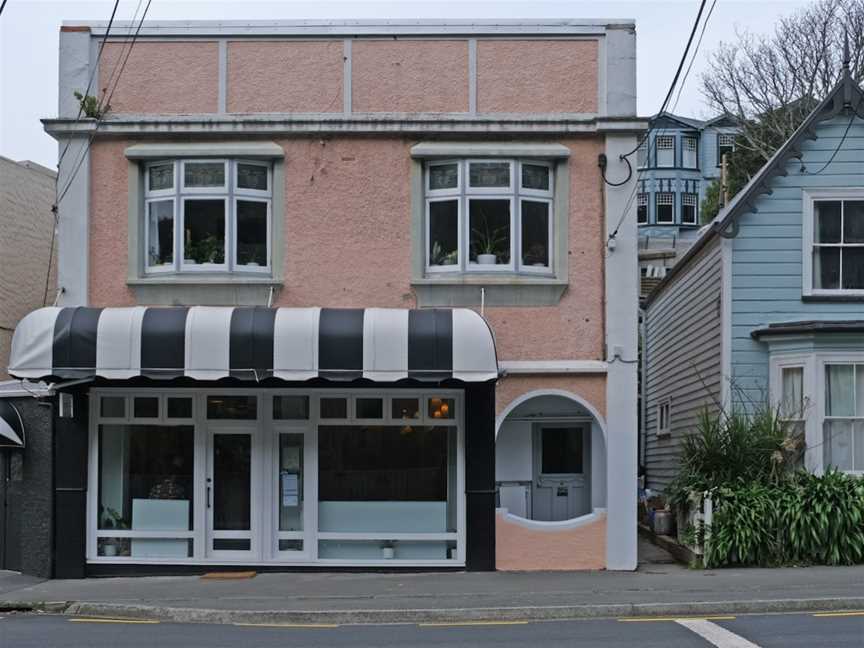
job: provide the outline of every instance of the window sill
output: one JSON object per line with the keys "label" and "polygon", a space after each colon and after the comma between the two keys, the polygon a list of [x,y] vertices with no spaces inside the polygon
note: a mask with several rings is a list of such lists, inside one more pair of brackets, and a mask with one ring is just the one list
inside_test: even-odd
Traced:
{"label": "window sill", "polygon": [[227,286],[242,285],[256,285],[281,286],[283,282],[270,276],[262,276],[238,274],[225,275],[226,274],[194,276],[186,275],[158,275],[127,279],[127,285],[134,286],[179,285],[223,285]]}
{"label": "window sill", "polygon": [[[458,275],[431,276],[412,279],[412,285],[417,297],[418,307],[466,307],[479,306],[483,301],[488,307],[505,306],[556,306],[568,287],[568,281],[552,277],[541,277],[518,275],[495,276],[483,275],[479,276],[460,274]],[[481,293],[481,289],[485,289],[485,297]]]}
{"label": "window sill", "polygon": [[262,306],[270,303],[273,291],[281,289],[283,282],[270,276],[223,275],[187,276],[168,275],[164,276],[129,278],[126,283],[135,295],[137,303],[143,305]]}
{"label": "window sill", "polygon": [[860,303],[864,302],[864,294],[860,293],[851,293],[845,294],[840,293],[836,294],[818,294],[802,295],[802,302],[818,303],[819,302]]}

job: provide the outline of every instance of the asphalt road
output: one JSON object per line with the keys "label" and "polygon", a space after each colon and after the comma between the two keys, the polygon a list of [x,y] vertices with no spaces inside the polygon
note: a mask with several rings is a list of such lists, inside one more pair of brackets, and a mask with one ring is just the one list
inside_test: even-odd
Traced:
{"label": "asphalt road", "polygon": [[0,648],[139,648],[155,646],[162,648],[231,648],[342,647],[395,648],[445,646],[518,647],[531,646],[580,648],[584,647],[699,648],[714,646],[721,648],[789,648],[802,647],[861,648],[864,644],[864,611],[850,613],[792,614],[705,617],[701,619],[610,619],[509,623],[501,622],[443,625],[283,626],[181,624],[39,615],[8,615],[0,620]]}

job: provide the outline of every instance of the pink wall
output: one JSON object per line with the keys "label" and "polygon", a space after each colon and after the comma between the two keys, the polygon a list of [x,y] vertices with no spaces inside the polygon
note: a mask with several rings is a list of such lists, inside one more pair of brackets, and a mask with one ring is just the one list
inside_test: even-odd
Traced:
{"label": "pink wall", "polygon": [[[548,375],[542,376],[524,375],[508,376],[500,380],[496,387],[496,415],[500,415],[515,399],[524,394],[539,390],[561,390],[569,392],[589,403],[605,418],[606,412],[606,376],[602,374],[592,375]],[[499,344],[499,359],[503,358]]]}
{"label": "pink wall", "polygon": [[336,112],[343,111],[343,40],[324,41],[286,41],[276,42],[240,41],[228,43],[227,72],[227,108],[229,112]]}
{"label": "pink wall", "polygon": [[559,529],[551,530],[526,528],[498,513],[496,517],[496,568],[503,571],[570,570],[593,570],[606,569],[606,521],[605,517],[597,521],[575,529]]}
{"label": "pink wall", "polygon": [[480,40],[478,44],[477,63],[478,91],[478,112],[595,112],[597,108],[598,87],[597,82],[597,42],[593,40]]}
{"label": "pink wall", "polygon": [[[214,42],[154,42],[138,41],[132,50],[110,103],[114,113],[201,113],[216,112],[218,108],[218,44]],[[116,64],[125,58],[128,48],[124,42],[108,42],[105,47],[99,69],[99,89],[107,88]]]}
{"label": "pink wall", "polygon": [[352,44],[352,110],[359,112],[468,112],[468,41],[427,41],[393,40],[379,41],[357,40]]}
{"label": "pink wall", "polygon": [[[279,141],[285,152],[285,283],[276,300],[277,306],[384,307],[414,307],[416,302],[411,284],[410,197],[411,141],[403,138],[298,138]],[[560,141],[571,148],[570,285],[557,306],[489,308],[485,312],[495,331],[501,360],[601,359],[603,339],[603,262],[602,217],[596,159],[601,147],[600,138],[573,138]],[[127,164],[122,150],[132,141],[96,141],[92,147],[91,246],[90,294],[93,305],[120,305],[133,303],[133,296],[126,284],[127,235]],[[509,390],[510,378],[500,387],[503,395]],[[603,402],[592,396],[591,403]]]}

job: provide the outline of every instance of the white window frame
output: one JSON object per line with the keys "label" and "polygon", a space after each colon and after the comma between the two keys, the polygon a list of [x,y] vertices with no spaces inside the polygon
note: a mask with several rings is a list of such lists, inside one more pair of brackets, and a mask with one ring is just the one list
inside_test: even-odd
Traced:
{"label": "white window frame", "polygon": [[[465,493],[465,400],[463,391],[450,389],[349,389],[336,391],[324,388],[310,389],[98,388],[91,390],[89,428],[86,552],[86,562],[90,564],[111,564],[268,565],[297,566],[313,564],[333,566],[391,567],[398,566],[436,567],[443,566],[464,567],[466,558],[467,500]],[[455,484],[456,530],[430,533],[377,532],[372,533],[322,532],[318,530],[318,425],[405,425],[405,420],[392,417],[390,407],[392,398],[419,398],[421,417],[407,421],[412,425],[456,428],[456,477]],[[139,531],[97,528],[99,499],[99,425],[131,425],[134,424],[169,426],[192,425],[195,441],[192,531]],[[207,550],[208,531],[205,481],[208,439],[213,430],[251,432],[253,481],[250,495],[254,505],[251,514],[252,550],[218,554]],[[277,477],[275,451],[281,433],[304,434],[304,507],[302,532],[279,532],[274,484]],[[443,541],[456,543],[456,556],[449,559],[324,559],[318,557],[319,540],[348,540]],[[99,537],[193,539],[193,558],[138,558],[97,555]],[[257,396],[257,420],[206,419],[206,398],[215,395]],[[309,417],[304,420],[273,420],[273,396],[302,395],[309,396]],[[354,418],[355,397],[384,397],[385,406],[383,419],[361,420]],[[319,419],[320,397],[346,397],[348,401],[348,419]],[[136,420],[130,415],[134,396],[157,396],[160,400],[158,418]],[[193,419],[168,419],[166,398],[183,396],[193,397]],[[436,419],[428,415],[428,399],[433,397],[453,399],[457,408],[453,419]],[[99,406],[104,395],[126,398],[125,418],[101,418]],[[304,550],[278,551],[278,538],[304,540]]]}
{"label": "white window frame", "polygon": [[[656,166],[659,168],[674,168],[676,165],[676,139],[675,135],[664,134],[662,135],[659,134],[655,136],[655,146]],[[661,163],[660,151],[670,151],[672,157],[671,162],[667,163],[665,161]],[[668,146],[661,146],[661,144],[668,144]]]}
{"label": "white window frame", "polygon": [[[814,287],[813,264],[813,256],[815,241],[815,203],[821,201],[837,201],[864,200],[864,186],[855,188],[816,190],[802,190],[803,211],[802,216],[802,288],[804,296],[833,296],[838,295],[864,297],[864,289],[842,289],[842,260],[841,267],[840,287],[836,289],[818,289]],[[830,245],[841,249],[847,247],[864,248],[864,244],[848,244],[843,243]],[[844,229],[841,221],[841,234]]]}
{"label": "white window frame", "polygon": [[[681,153],[682,157],[681,162],[681,167],[688,169],[699,169],[699,139],[697,135],[688,134],[681,137]],[[688,164],[688,155],[692,153],[692,164]],[[688,149],[688,144],[692,144],[692,149]]]}
{"label": "white window frame", "polygon": [[737,138],[737,134],[735,133],[717,132],[717,167],[722,166],[722,159],[721,148],[730,148],[733,153],[735,150],[735,142]]}
{"label": "white window frame", "polygon": [[667,397],[659,401],[656,406],[656,414],[655,428],[657,437],[667,437],[671,435],[672,399]]}
{"label": "white window frame", "polygon": [[[836,353],[816,354],[816,386],[818,397],[818,443],[824,443],[824,421],[829,418],[826,413],[825,390],[825,374],[828,366],[841,365],[850,365],[854,367],[864,364],[864,353],[854,353],[836,352]],[[818,455],[818,459],[822,472],[826,467],[824,463],[824,453],[820,444]],[[864,467],[859,470],[845,470],[845,474],[864,476]],[[846,420],[864,420],[864,417],[854,416],[850,417],[829,417],[833,419]],[[854,461],[854,426],[853,428],[851,453]]]}
{"label": "white window frame", "polygon": [[[654,194],[655,210],[655,223],[659,225],[670,225],[675,224],[676,220],[675,192],[657,192]],[[671,202],[663,202],[662,206],[671,206],[672,213],[670,220],[660,220],[660,211],[658,207],[661,205],[660,198],[662,196],[667,196],[671,197]]]}
{"label": "white window frame", "polygon": [[[681,194],[681,225],[698,225],[699,221],[699,205],[698,194],[694,193],[685,192]],[[685,220],[685,213],[684,206],[693,206],[693,217],[694,215],[693,221]],[[685,199],[693,199],[693,205],[685,205]]]}
{"label": "white window frame", "polygon": [[[479,273],[501,273],[552,276],[554,272],[555,212],[555,163],[547,160],[500,158],[460,158],[426,161],[423,168],[424,204],[424,266],[426,274]],[[472,200],[500,200],[510,201],[510,260],[509,264],[483,265],[470,262],[470,204]],[[431,265],[429,244],[431,239],[430,206],[433,201],[457,200],[458,215],[458,264],[449,266]],[[548,203],[548,265],[543,267],[527,266],[522,264],[521,230],[522,200]],[[479,162],[508,162],[510,166],[510,187],[485,188],[473,188],[468,186],[470,178],[470,164]],[[457,188],[430,190],[430,167],[456,163],[458,182]],[[522,189],[521,174],[523,164],[548,167],[549,173],[549,190]]]}
{"label": "white window frame", "polygon": [[[650,210],[649,205],[649,192],[637,192],[637,224],[642,225],[649,223],[649,214]],[[645,207],[645,214],[644,219],[639,217],[639,207]]]}
{"label": "white window frame", "polygon": [[[175,158],[155,160],[144,165],[143,219],[143,267],[145,276],[173,274],[177,275],[203,273],[228,273],[242,276],[271,274],[273,270],[273,228],[274,172],[272,163],[254,159],[234,158]],[[183,238],[186,200],[224,200],[225,206],[225,262],[221,264],[190,264],[185,261]],[[237,265],[237,200],[267,203],[267,263],[263,266]],[[173,200],[174,230],[174,263],[151,267],[149,256],[149,207],[152,202]],[[186,164],[199,162],[215,162],[224,164],[225,181],[221,187],[207,187],[187,188],[183,185]],[[244,189],[237,187],[238,164],[266,167],[268,190]],[[149,191],[150,170],[153,166],[173,164],[173,189]]]}

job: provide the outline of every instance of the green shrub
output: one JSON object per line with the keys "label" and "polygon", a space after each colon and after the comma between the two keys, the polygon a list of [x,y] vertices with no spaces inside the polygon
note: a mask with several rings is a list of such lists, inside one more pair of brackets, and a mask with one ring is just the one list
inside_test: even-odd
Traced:
{"label": "green shrub", "polygon": [[713,493],[714,511],[705,561],[706,566],[713,567],[735,564],[766,566],[792,564],[850,565],[864,562],[864,480],[830,469],[822,477],[801,471],[786,475],[773,484],[750,482],[717,488]]}

